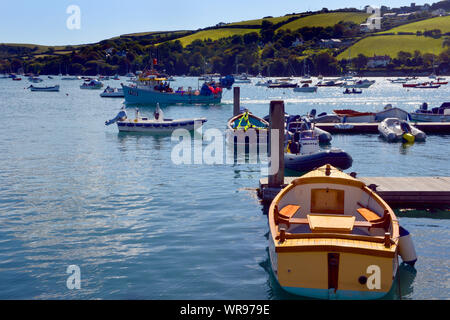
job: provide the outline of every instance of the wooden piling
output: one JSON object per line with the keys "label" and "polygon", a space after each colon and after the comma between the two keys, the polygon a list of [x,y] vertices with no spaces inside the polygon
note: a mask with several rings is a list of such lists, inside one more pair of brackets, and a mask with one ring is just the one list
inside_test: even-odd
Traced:
{"label": "wooden piling", "polygon": [[233,116],[240,114],[240,87],[234,87],[233,90],[234,95],[233,96]]}
{"label": "wooden piling", "polygon": [[[269,172],[268,183],[269,187],[273,188],[277,188],[281,187],[284,183],[284,135],[285,121],[284,117],[285,113],[284,101],[270,101],[270,109],[269,113],[270,117],[270,132],[269,155]],[[276,147],[272,145],[272,136],[273,130],[278,130],[278,137],[277,141],[273,141],[273,143],[277,143],[279,145]],[[272,167],[273,164],[276,168]]]}

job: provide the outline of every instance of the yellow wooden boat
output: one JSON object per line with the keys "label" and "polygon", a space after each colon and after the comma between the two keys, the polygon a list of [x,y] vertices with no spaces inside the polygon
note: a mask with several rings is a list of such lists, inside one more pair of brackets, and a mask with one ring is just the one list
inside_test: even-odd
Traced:
{"label": "yellow wooden boat", "polygon": [[269,248],[272,270],[282,288],[291,293],[303,296],[324,299],[377,299],[389,293],[398,268],[399,242],[399,223],[393,211],[386,202],[360,181],[329,165],[325,165],[294,180],[275,197],[269,209],[269,222],[271,234],[269,241]]}

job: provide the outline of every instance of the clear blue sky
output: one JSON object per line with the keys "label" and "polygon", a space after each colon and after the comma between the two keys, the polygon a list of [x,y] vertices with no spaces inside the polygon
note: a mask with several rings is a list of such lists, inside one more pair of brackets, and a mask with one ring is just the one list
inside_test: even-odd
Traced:
{"label": "clear blue sky", "polygon": [[[323,8],[334,9],[349,7],[361,8],[367,5],[397,7],[410,4],[412,0],[386,0],[382,1],[374,0],[363,1],[351,0],[247,0],[202,1],[198,0],[131,0],[127,1],[117,0],[41,0],[37,1],[25,0],[8,0],[3,2],[0,18],[0,43],[29,43],[47,45],[58,45],[92,43],[123,34],[150,31],[183,30],[194,30],[214,25],[220,22],[233,22],[261,18],[265,16],[281,16],[291,12],[315,11]],[[66,22],[70,15],[65,11],[69,5],[78,5],[81,10],[81,30],[69,30],[66,26]],[[417,5],[436,2],[437,0],[426,2],[416,2]]]}

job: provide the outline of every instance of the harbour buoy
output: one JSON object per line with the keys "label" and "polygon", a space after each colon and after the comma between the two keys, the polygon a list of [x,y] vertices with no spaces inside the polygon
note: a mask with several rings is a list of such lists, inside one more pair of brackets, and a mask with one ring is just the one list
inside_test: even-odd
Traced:
{"label": "harbour buoy", "polygon": [[415,138],[414,135],[413,135],[409,133],[404,133],[402,137],[407,143],[411,143],[414,142]]}
{"label": "harbour buoy", "polygon": [[414,266],[417,260],[417,256],[411,235],[406,229],[400,226],[399,227],[400,234],[399,243],[399,254],[403,261],[409,265]]}

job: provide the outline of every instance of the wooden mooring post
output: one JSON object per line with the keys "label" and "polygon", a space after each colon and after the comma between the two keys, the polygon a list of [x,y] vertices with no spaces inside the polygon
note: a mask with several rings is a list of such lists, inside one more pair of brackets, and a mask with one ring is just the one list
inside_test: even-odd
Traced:
{"label": "wooden mooring post", "polygon": [[271,101],[269,113],[270,119],[270,131],[269,154],[269,167],[268,186],[271,188],[280,188],[284,183],[284,137],[285,121],[284,117],[285,113],[284,101]]}
{"label": "wooden mooring post", "polygon": [[234,87],[233,90],[233,116],[240,114],[240,87]]}

